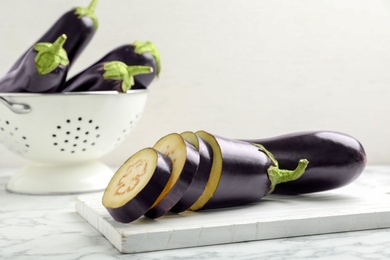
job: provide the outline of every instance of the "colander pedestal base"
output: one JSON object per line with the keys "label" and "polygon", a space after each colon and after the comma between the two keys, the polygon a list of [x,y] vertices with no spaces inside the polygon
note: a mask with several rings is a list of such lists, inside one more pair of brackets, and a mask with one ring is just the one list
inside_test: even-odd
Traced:
{"label": "colander pedestal base", "polygon": [[106,165],[98,161],[89,161],[76,164],[64,164],[66,165],[32,163],[16,171],[7,185],[6,189],[11,192],[24,194],[43,195],[68,194],[73,194],[100,191],[104,190],[107,186],[113,174],[113,170]]}

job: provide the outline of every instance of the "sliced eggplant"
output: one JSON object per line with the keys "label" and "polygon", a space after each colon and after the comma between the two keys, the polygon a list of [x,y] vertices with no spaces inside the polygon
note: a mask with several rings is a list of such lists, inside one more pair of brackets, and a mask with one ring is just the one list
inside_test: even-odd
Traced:
{"label": "sliced eggplant", "polygon": [[149,210],[144,215],[150,218],[157,218],[162,216],[169,212],[174,205],[179,201],[193,180],[199,166],[200,156],[196,148],[188,142],[180,135],[176,133],[172,133],[163,137],[157,141],[153,148],[170,157],[172,161],[172,172],[168,182],[163,191]]}
{"label": "sliced eggplant", "polygon": [[171,210],[172,212],[179,213],[188,210],[196,201],[200,197],[203,192],[205,188],[210,175],[211,168],[213,159],[213,154],[211,146],[193,132],[187,131],[180,134],[185,138],[185,140],[192,144],[198,151],[200,156],[200,160],[198,169],[196,174],[193,180],[188,188],[185,192],[182,197]]}
{"label": "sliced eggplant", "polygon": [[265,148],[259,145],[254,145],[243,141],[225,138],[208,133],[204,131],[199,131],[195,133],[211,145],[213,152],[213,161],[209,179],[207,183],[204,191],[198,199],[190,208],[192,210],[209,209],[236,206],[258,201],[263,197],[271,193],[276,185],[282,182],[289,181],[299,178],[303,174],[308,162],[307,160],[300,160],[298,166],[294,171],[282,170],[278,168],[277,162]]}
{"label": "sliced eggplant", "polygon": [[141,217],[153,205],[160,195],[170,178],[172,167],[172,162],[170,158],[152,148],[146,148],[139,151],[129,158],[116,172],[110,181],[103,195],[102,201],[103,205],[108,211],[114,220],[123,223],[129,223]]}

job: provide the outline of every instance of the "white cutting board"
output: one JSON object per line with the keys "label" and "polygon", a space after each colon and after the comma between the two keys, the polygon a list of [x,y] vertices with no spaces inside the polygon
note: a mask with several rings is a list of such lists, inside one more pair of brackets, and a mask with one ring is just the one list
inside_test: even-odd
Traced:
{"label": "white cutting board", "polygon": [[390,167],[372,167],[366,169],[362,176],[352,184],[336,190],[307,195],[293,196],[270,195],[257,203],[240,207],[196,212],[186,212],[180,215],[170,214],[155,220],[143,218],[129,224],[119,223],[113,220],[101,203],[101,194],[90,194],[77,197],[76,204],[76,211],[100,232],[122,253],[131,253],[219,244],[268,239],[348,231],[384,228],[390,227]]}

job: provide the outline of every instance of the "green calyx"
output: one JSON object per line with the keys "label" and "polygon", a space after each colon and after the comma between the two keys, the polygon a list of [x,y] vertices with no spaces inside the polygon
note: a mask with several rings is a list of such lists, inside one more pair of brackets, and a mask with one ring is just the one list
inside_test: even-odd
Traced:
{"label": "green calyx", "polygon": [[88,17],[93,20],[95,31],[98,27],[98,19],[96,15],[95,11],[98,1],[99,0],[92,0],[88,7],[77,7],[75,8],[75,12],[78,16],[80,18],[84,17]]}
{"label": "green calyx", "polygon": [[298,179],[303,175],[306,169],[309,162],[305,159],[301,159],[298,163],[298,166],[293,170],[279,169],[278,167],[274,166],[269,167],[268,171],[268,175],[271,182],[271,185],[269,193],[272,193],[276,186],[276,185],[281,183],[288,182]]}
{"label": "green calyx", "polygon": [[271,152],[269,151],[263,146],[259,144],[253,144],[258,147],[260,151],[264,152],[270,159],[273,163],[274,165],[269,167],[267,170],[269,180],[271,181],[270,190],[268,194],[272,193],[276,186],[277,185],[281,183],[289,182],[300,178],[304,173],[306,169],[309,162],[308,160],[304,159],[299,160],[297,167],[293,170],[280,169],[277,161]]}
{"label": "green calyx", "polygon": [[55,69],[60,65],[65,66],[69,64],[69,61],[66,50],[62,47],[68,37],[63,33],[54,43],[38,43],[34,45],[34,48],[37,52],[35,59],[35,62],[38,73],[42,75],[45,75],[51,72]]}
{"label": "green calyx", "polygon": [[135,53],[140,54],[149,53],[152,55],[156,62],[157,72],[156,70],[156,75],[159,76],[161,71],[161,61],[160,54],[157,48],[153,43],[149,41],[143,42],[139,41],[135,41],[133,44],[133,45],[135,48]]}
{"label": "green calyx", "polygon": [[128,66],[124,63],[119,61],[106,62],[103,67],[104,71],[103,78],[110,80],[122,80],[121,88],[124,93],[128,91],[134,84],[134,76],[141,74],[147,74],[153,72],[153,68],[148,66]]}

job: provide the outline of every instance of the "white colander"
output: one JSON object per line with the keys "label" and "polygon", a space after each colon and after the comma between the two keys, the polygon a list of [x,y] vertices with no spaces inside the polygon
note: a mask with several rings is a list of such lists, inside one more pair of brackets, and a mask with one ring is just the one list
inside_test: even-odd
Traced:
{"label": "white colander", "polygon": [[0,93],[0,136],[0,142],[13,152],[31,161],[28,165],[14,173],[7,186],[8,191],[32,194],[72,193],[95,191],[104,189],[112,175],[112,170],[97,159],[116,148],[127,136],[135,126],[140,118],[146,103],[148,90],[131,90],[126,94],[114,92],[96,92],[49,94],[10,94]]}

